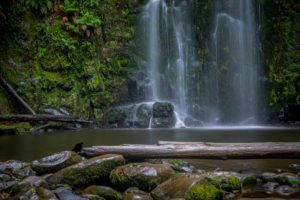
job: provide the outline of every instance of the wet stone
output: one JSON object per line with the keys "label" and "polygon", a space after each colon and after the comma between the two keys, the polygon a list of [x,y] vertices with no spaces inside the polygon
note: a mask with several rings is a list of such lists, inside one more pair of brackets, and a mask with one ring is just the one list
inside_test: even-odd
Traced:
{"label": "wet stone", "polygon": [[112,171],[110,175],[110,182],[115,186],[121,189],[125,189],[131,187],[137,187],[144,191],[150,191],[156,187],[159,184],[168,179],[172,177],[175,173],[171,167],[165,164],[138,163],[132,163],[117,168]]}
{"label": "wet stone", "polygon": [[36,160],[32,162],[32,166],[33,170],[37,172],[39,174],[51,173],[56,172],[71,165],[81,162],[82,160],[80,156],[74,152],[70,151],[62,151],[64,152],[57,153],[43,158],[39,160]]}
{"label": "wet stone", "polygon": [[[282,186],[280,186],[276,188],[276,193],[282,196],[286,196],[287,197],[295,194],[299,192],[299,190],[291,187],[292,186],[284,185]],[[300,197],[300,193],[299,196],[297,197]]]}
{"label": "wet stone", "polygon": [[57,195],[60,200],[88,200],[88,198],[86,198],[76,195],[71,191],[66,188],[62,187],[60,188],[55,189],[55,191],[54,191],[56,195]]}
{"label": "wet stone", "polygon": [[120,155],[108,154],[110,155],[105,155],[96,157],[91,159],[85,160],[77,164],[70,166],[59,171],[52,175],[48,180],[53,184],[67,184],[73,187],[85,187],[91,184],[96,184],[105,182],[109,180],[109,175],[112,170],[117,167],[125,164],[125,159]]}
{"label": "wet stone", "polygon": [[14,172],[23,168],[30,165],[29,164],[29,163],[24,162],[15,160],[10,160],[8,161],[7,161],[3,163],[0,164],[0,171],[12,170],[10,171]]}
{"label": "wet stone", "polygon": [[275,182],[269,182],[265,184],[264,183],[263,187],[265,190],[267,194],[272,194],[275,190],[275,188],[279,186],[279,184]]}
{"label": "wet stone", "polygon": [[152,197],[157,200],[162,199],[185,198],[184,197],[186,192],[195,184],[202,180],[203,180],[203,176],[196,174],[178,174],[177,176],[170,179],[169,179],[156,187],[151,193]]}
{"label": "wet stone", "polygon": [[89,194],[97,195],[106,199],[107,200],[122,200],[122,194],[115,190],[109,187],[105,186],[99,186],[94,185],[90,186],[84,190],[84,193]]}
{"label": "wet stone", "polygon": [[151,196],[147,193],[142,191],[137,188],[128,188],[123,195],[123,200],[152,200]]}

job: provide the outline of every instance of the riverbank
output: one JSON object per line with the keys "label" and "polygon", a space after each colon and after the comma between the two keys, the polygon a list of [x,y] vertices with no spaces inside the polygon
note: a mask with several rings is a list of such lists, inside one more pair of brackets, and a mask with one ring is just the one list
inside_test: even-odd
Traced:
{"label": "riverbank", "polygon": [[121,155],[117,155],[113,154],[100,156],[88,159],[74,152],[68,151],[64,151],[31,162],[11,161],[0,163],[0,195],[1,199],[17,199],[21,198],[30,199],[34,198],[41,199],[58,199],[62,200],[73,199],[103,199],[126,200],[141,199],[148,200],[152,199],[157,200],[169,199],[204,200],[238,199],[245,198],[269,198],[296,199],[300,198],[300,165],[295,163],[289,166],[289,170],[278,169],[274,171],[263,172],[259,173],[251,171],[223,171],[219,169],[211,170],[204,170],[199,166],[194,166],[187,162],[180,160],[145,160],[133,161],[127,160]]}

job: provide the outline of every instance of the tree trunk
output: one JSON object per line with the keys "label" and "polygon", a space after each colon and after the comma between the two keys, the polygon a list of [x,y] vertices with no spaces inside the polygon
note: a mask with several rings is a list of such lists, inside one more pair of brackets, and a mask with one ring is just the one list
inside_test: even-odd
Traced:
{"label": "tree trunk", "polygon": [[88,157],[92,157],[105,154],[121,154],[127,158],[135,159],[148,158],[184,158],[207,159],[265,159],[269,158],[288,159],[300,159],[300,143],[225,143],[199,143],[187,144],[181,143],[183,144],[174,144],[152,145],[142,145],[144,144],[136,145],[108,146],[96,146],[83,149],[83,154]]}
{"label": "tree trunk", "polygon": [[35,115],[36,114],[32,108],[22,99],[14,89],[4,78],[0,76],[0,85],[1,83],[4,87],[18,102],[20,104],[27,110],[27,112],[33,115]]}
{"label": "tree trunk", "polygon": [[15,121],[22,122],[26,122],[45,121],[49,121],[62,122],[70,123],[89,124],[93,124],[91,123],[93,122],[79,119],[76,119],[72,117],[63,115],[0,115],[0,121],[5,121],[10,122],[12,121],[17,122]]}

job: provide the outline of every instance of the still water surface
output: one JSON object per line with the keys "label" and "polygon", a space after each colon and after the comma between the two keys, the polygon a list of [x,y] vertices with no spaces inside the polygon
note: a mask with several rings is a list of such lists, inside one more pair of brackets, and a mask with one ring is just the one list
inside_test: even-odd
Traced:
{"label": "still water surface", "polygon": [[[84,142],[84,146],[101,145],[137,144],[155,144],[160,140],[172,141],[227,142],[300,142],[300,128],[250,127],[214,127],[212,128],[190,129],[112,129],[107,130],[103,129],[59,132],[51,133],[46,133],[38,135],[16,136],[6,136],[0,137],[0,161],[4,161],[12,159],[16,159],[26,161],[30,161],[59,151],[72,149],[75,144],[80,142]],[[290,163],[300,163],[300,160],[251,160],[247,161],[243,160],[227,161],[195,160],[191,162],[201,168],[210,169],[220,168],[226,170],[233,170],[234,168],[249,170],[255,169],[266,170],[278,168],[286,169]]]}

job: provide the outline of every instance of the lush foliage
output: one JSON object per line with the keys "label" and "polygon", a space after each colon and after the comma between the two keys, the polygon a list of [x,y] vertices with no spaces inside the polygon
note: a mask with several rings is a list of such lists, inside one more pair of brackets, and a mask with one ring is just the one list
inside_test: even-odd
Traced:
{"label": "lush foliage", "polygon": [[6,40],[1,42],[2,51],[0,71],[37,112],[47,107],[63,107],[79,117],[97,119],[101,118],[104,110],[111,105],[127,98],[120,95],[122,90],[126,90],[126,82],[128,77],[135,68],[134,62],[129,58],[127,49],[133,45],[135,15],[132,9],[138,5],[130,1],[100,0],[66,0],[62,1],[48,0],[27,0],[18,2],[7,2],[0,7],[4,31],[0,33]]}
{"label": "lush foliage", "polygon": [[300,3],[295,0],[289,0],[277,1],[268,0],[266,1],[261,1],[261,3],[265,9],[264,12],[264,24],[263,28],[264,34],[264,45],[266,72],[268,76],[270,83],[269,87],[267,88],[269,92],[269,104],[275,107],[290,103],[294,103],[300,100],[300,46],[300,26],[299,22],[300,18]]}

